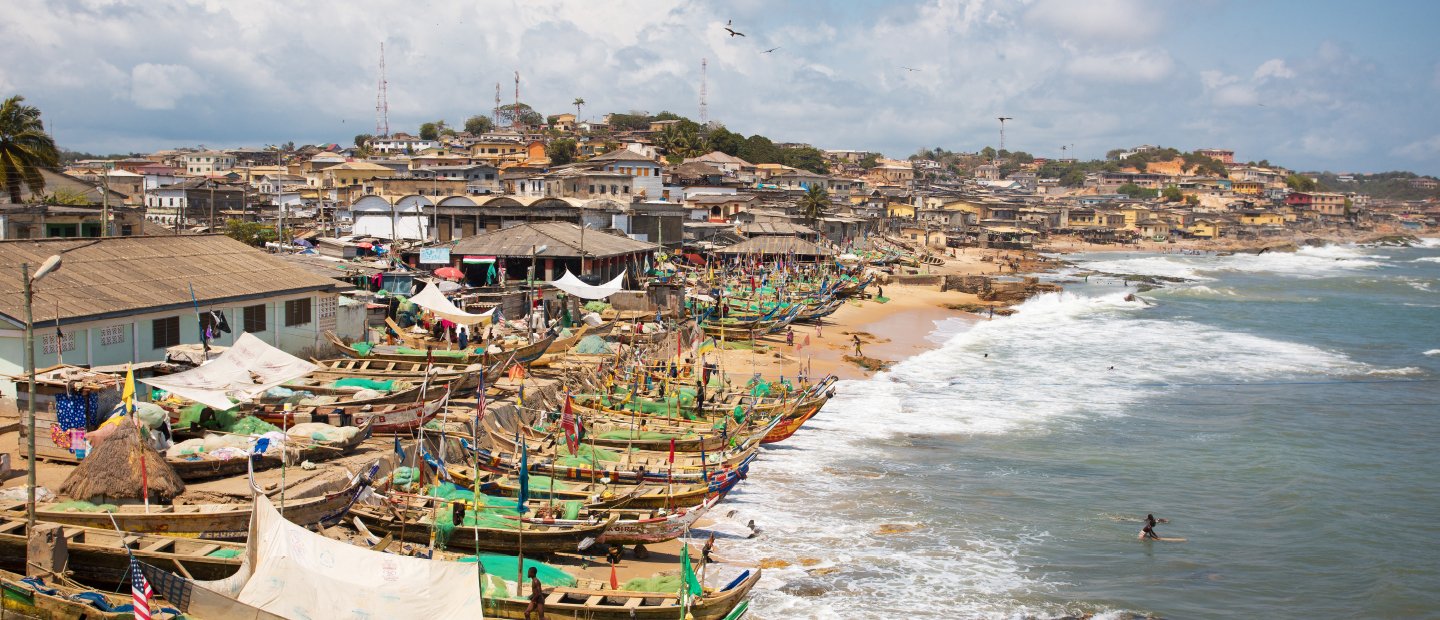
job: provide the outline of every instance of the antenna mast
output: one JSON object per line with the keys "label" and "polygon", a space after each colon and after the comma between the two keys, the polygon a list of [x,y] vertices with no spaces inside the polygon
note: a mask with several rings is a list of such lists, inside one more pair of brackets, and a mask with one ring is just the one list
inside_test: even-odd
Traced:
{"label": "antenna mast", "polygon": [[389,137],[387,85],[383,40],[380,45],[379,75],[376,105],[376,136],[381,137]]}
{"label": "antenna mast", "polygon": [[1000,116],[1002,117],[997,117],[1000,123],[1000,144],[999,151],[996,152],[995,164],[998,166],[998,159],[1000,156],[1000,152],[1004,151],[1004,125],[1006,121],[1013,120],[1013,117],[1008,117]]}
{"label": "antenna mast", "polygon": [[500,121],[499,110],[500,110],[501,92],[501,84],[497,82],[495,86],[495,104],[492,119],[497,127]]}
{"label": "antenna mast", "polygon": [[520,75],[517,69],[514,74],[515,76],[515,93],[514,106],[512,110],[512,126],[518,131],[520,126],[519,115],[519,110],[518,106],[519,102],[520,86]]}
{"label": "antenna mast", "polygon": [[702,127],[708,124],[707,84],[707,59],[702,57],[701,68],[701,80],[699,94],[699,117]]}

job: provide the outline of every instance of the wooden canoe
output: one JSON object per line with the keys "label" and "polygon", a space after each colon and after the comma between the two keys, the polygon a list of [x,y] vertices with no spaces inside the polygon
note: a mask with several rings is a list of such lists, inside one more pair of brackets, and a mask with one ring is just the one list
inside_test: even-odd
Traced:
{"label": "wooden canoe", "polygon": [[[483,363],[488,367],[493,362],[505,360],[513,355],[513,363],[526,364],[539,358],[554,343],[555,338],[553,334],[539,341],[493,353],[484,351],[478,346],[466,350],[463,359],[456,356],[446,356],[437,358],[446,362],[459,363]],[[342,340],[331,331],[326,330],[323,335],[345,355],[355,358],[413,362],[423,362],[427,359],[425,353],[402,353],[385,346],[377,346],[371,349],[368,354],[362,354],[352,346]]]}
{"label": "wooden canoe", "polygon": [[[134,614],[130,612],[104,612],[84,601],[70,598],[80,594],[98,596],[106,601],[112,608],[131,603],[131,598],[129,594],[123,596],[112,593],[54,584],[47,579],[41,589],[22,581],[24,575],[0,569],[0,593],[3,597],[4,616],[16,615],[21,618],[45,620],[134,620]],[[161,605],[156,604],[152,618],[167,618],[174,617],[160,611]]]}
{"label": "wooden canoe", "polygon": [[[66,571],[74,579],[94,586],[115,587],[127,581],[130,573],[129,554],[152,565],[172,568],[200,579],[212,580],[225,578],[235,573],[240,567],[245,544],[237,542],[211,541],[147,534],[120,533],[111,528],[103,529],[69,525],[61,527],[68,551]],[[24,572],[27,553],[27,534],[26,519],[22,516],[0,519],[0,568],[17,572]],[[221,549],[239,553],[231,557],[215,557],[208,555]]]}
{"label": "wooden canoe", "polygon": [[[148,513],[143,506],[134,504],[121,505],[114,513],[69,511],[57,508],[51,503],[38,506],[36,512],[37,520],[102,529],[118,526],[122,531],[144,534],[163,534],[169,536],[226,540],[248,538],[251,512],[250,504],[151,505]],[[303,525],[332,523],[342,518],[364,489],[369,487],[373,474],[379,468],[377,463],[365,474],[353,481],[343,490],[316,497],[287,500],[284,505],[285,516],[292,522]],[[0,517],[25,519],[25,502],[10,502],[0,506]]]}
{"label": "wooden canoe", "polygon": [[372,425],[371,434],[409,434],[435,417],[446,400],[448,388],[442,388],[432,393],[427,400],[421,402],[395,403],[357,407],[324,406],[320,407],[296,407],[287,412],[282,406],[265,405],[246,412],[276,426],[286,427],[308,422],[319,422],[335,425]]}
{"label": "wooden canoe", "polygon": [[[589,620],[670,620],[681,617],[682,611],[690,620],[725,620],[733,610],[742,604],[761,576],[761,568],[746,571],[719,591],[706,591],[686,608],[682,608],[676,592],[636,592],[620,590],[555,587],[547,591],[545,601],[546,615],[560,618],[585,618]],[[486,617],[518,620],[526,618],[527,601],[522,598],[488,598],[484,600]]]}
{"label": "wooden canoe", "polygon": [[[220,460],[182,457],[174,458],[166,456],[166,462],[187,482],[245,474],[250,469],[244,457]],[[353,437],[346,441],[334,443],[322,443],[307,439],[305,445],[287,446],[286,450],[289,464],[296,465],[306,461],[320,462],[337,458],[353,452],[370,434],[374,422],[368,419]],[[254,472],[282,466],[281,452],[277,449],[252,458]]]}
{"label": "wooden canoe", "polygon": [[[470,551],[488,551],[514,554],[521,551],[534,554],[576,552],[585,539],[597,540],[618,517],[610,514],[606,519],[594,522],[536,522],[528,520],[515,529],[488,528],[459,525],[453,528],[447,541],[443,541],[446,548]],[[366,527],[381,533],[392,534],[398,539],[416,543],[427,543],[432,537],[432,515],[437,511],[450,509],[449,505],[442,503],[432,508],[425,506],[394,507],[388,504],[384,507],[357,505],[351,511]]]}

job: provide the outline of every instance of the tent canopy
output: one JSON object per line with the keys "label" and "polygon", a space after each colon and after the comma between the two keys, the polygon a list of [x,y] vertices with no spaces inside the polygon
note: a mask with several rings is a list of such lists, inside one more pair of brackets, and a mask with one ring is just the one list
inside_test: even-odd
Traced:
{"label": "tent canopy", "polygon": [[230,409],[233,405],[231,398],[241,401],[250,400],[267,390],[315,371],[319,367],[267,344],[249,332],[241,335],[231,347],[218,357],[203,365],[187,371],[168,375],[137,379],[151,386],[218,409]]}
{"label": "tent canopy", "polygon": [[493,309],[481,314],[472,314],[458,308],[445,297],[436,285],[431,285],[408,299],[413,303],[429,310],[441,318],[449,320],[460,325],[471,326],[479,324],[486,324],[493,318]]}
{"label": "tent canopy", "polygon": [[589,285],[579,279],[567,270],[563,277],[550,283],[568,294],[584,299],[591,300],[603,299],[624,290],[624,280],[626,274],[622,273],[611,281],[599,286]]}

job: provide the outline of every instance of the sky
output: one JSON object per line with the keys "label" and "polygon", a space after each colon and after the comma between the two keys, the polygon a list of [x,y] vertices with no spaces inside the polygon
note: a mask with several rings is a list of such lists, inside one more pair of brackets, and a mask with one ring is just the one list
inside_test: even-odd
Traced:
{"label": "sky", "polygon": [[[1440,176],[1440,116],[1431,104],[1440,96],[1440,49],[1431,32],[1440,21],[1440,2],[1072,0],[725,1],[575,0],[473,1],[151,0],[5,0],[0,29],[0,96],[25,95],[64,148],[100,153],[144,151],[181,146],[236,147],[281,143],[351,143],[356,134],[375,132],[379,45],[385,42],[390,129],[414,133],[422,122],[443,119],[458,127],[471,115],[491,113],[498,82],[503,103],[514,100],[514,72],[520,72],[521,100],[547,115],[575,111],[572,100],[583,97],[582,119],[610,112],[669,110],[698,120],[701,58],[707,60],[708,117],[733,131],[832,149],[870,150],[902,158],[923,147],[972,152],[999,143],[999,116],[1005,116],[1005,148],[1046,156],[1102,157],[1110,149],[1140,145],[1233,149],[1239,161],[1267,160],[1296,169],[1360,173],[1402,169]],[[726,23],[745,37],[727,35]]]}

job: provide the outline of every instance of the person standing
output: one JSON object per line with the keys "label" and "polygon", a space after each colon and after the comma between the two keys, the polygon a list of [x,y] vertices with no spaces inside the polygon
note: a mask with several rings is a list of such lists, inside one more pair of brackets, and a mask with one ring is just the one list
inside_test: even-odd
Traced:
{"label": "person standing", "polygon": [[862,343],[860,338],[858,334],[852,334],[854,350],[855,357],[863,357],[862,350]]}
{"label": "person standing", "polygon": [[530,589],[529,602],[523,616],[528,620],[531,616],[532,611],[536,613],[537,620],[544,620],[545,616],[544,606],[545,594],[542,584],[537,575],[537,568],[533,566],[529,568],[528,575],[530,579]]}

